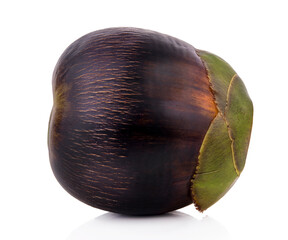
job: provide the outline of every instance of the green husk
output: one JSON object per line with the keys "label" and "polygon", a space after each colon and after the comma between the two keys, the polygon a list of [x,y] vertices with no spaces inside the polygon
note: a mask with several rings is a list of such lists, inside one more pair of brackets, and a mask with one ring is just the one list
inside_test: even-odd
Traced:
{"label": "green husk", "polygon": [[230,65],[220,58],[208,52],[198,50],[197,52],[206,67],[208,76],[215,99],[215,103],[219,112],[216,117],[212,122],[206,134],[201,147],[198,159],[198,165],[192,180],[191,195],[196,206],[200,211],[204,211],[216,202],[228,191],[238,178],[244,167],[250,139],[252,125],[253,111],[253,106],[243,82]]}

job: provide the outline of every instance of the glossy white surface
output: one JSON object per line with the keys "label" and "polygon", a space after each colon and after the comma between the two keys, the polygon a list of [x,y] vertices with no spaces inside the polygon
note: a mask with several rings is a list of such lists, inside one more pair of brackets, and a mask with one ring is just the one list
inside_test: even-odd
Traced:
{"label": "glossy white surface", "polygon": [[95,239],[95,236],[102,236],[108,239],[125,239],[129,240],[136,239],[142,240],[147,239],[152,239],[156,237],[170,240],[174,239],[185,238],[190,235],[196,239],[230,239],[230,235],[226,229],[218,222],[207,216],[200,220],[196,219],[190,215],[179,212],[173,212],[165,215],[150,217],[133,217],[125,216],[109,213],[104,214],[96,218],[91,220],[72,231],[67,240],[76,240],[85,239],[89,240]]}

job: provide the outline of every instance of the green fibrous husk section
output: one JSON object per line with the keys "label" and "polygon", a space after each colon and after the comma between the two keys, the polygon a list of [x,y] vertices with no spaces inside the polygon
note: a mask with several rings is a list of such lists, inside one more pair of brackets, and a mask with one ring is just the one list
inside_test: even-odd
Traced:
{"label": "green fibrous husk section", "polygon": [[222,197],[229,189],[238,176],[234,168],[232,156],[231,141],[229,137],[227,126],[222,116],[218,114],[212,123],[205,137],[200,151],[199,160],[199,164],[194,179],[192,187],[194,202],[197,208],[201,211],[205,210]]}
{"label": "green fibrous husk section", "polygon": [[253,111],[253,106],[243,82],[231,67],[222,59],[208,52],[197,50],[197,52],[206,67],[212,91],[214,95],[218,113],[212,122],[204,138],[199,154],[197,168],[192,180],[191,191],[193,201],[199,211],[204,211],[220,199],[231,187],[238,178],[244,167],[250,139],[252,125]]}
{"label": "green fibrous husk section", "polygon": [[231,135],[234,152],[234,156],[237,169],[241,173],[244,167],[249,144],[252,125],[253,111],[253,106],[243,82],[238,75],[233,78],[233,80],[230,85],[231,86],[228,92],[228,101],[225,114],[230,131]]}
{"label": "green fibrous husk section", "polygon": [[213,92],[215,99],[216,104],[219,110],[223,113],[225,112],[225,108],[226,106],[228,89],[230,84],[231,80],[236,73],[229,64],[224,61],[224,60],[217,56],[208,52],[198,50],[197,52],[200,57],[204,63],[208,72],[208,74]]}

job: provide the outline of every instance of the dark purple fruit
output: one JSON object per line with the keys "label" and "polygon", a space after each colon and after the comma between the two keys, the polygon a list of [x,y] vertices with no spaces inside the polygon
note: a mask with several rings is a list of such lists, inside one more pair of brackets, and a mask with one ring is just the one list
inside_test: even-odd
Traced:
{"label": "dark purple fruit", "polygon": [[58,61],[53,76],[53,86],[54,102],[49,125],[49,150],[51,166],[58,181],[71,195],[92,206],[105,210],[124,214],[141,215],[161,214],[186,206],[193,202],[201,212],[217,201],[232,185],[244,167],[252,123],[252,103],[240,78],[226,62],[213,54],[195,49],[191,45],[170,36],[147,30],[131,28],[111,28],[90,33],[77,40],[68,47]]}

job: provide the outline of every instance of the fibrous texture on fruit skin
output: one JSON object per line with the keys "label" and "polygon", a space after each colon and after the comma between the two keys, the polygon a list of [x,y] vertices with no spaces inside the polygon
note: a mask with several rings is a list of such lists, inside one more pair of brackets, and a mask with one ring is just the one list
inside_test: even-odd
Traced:
{"label": "fibrous texture on fruit skin", "polygon": [[[249,98],[242,82],[231,67],[214,55],[197,50],[190,45],[178,39],[152,31],[132,28],[110,28],[90,33],[77,40],[68,47],[58,61],[53,76],[53,91],[54,101],[49,124],[49,136],[48,141],[51,166],[58,181],[71,195],[90,205],[101,209],[125,214],[142,215],[160,214],[183,207],[194,202],[199,210],[204,210],[219,199],[228,189],[243,169],[250,135],[249,124],[251,112]],[[241,120],[243,115],[247,114],[246,120]]]}

